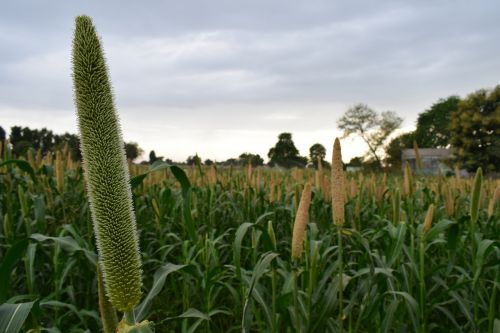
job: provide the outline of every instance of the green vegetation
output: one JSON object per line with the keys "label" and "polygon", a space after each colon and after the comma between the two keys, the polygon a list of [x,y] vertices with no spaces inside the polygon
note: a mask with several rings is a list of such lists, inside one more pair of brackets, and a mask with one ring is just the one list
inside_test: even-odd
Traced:
{"label": "green vegetation", "polygon": [[278,141],[273,148],[270,149],[268,153],[269,161],[269,166],[279,166],[287,168],[296,167],[304,167],[307,163],[307,158],[299,155],[299,152],[294,143],[292,139],[292,133],[281,133],[278,137]]}
{"label": "green vegetation", "polygon": [[450,126],[451,134],[450,144],[454,147],[456,156],[461,165],[468,170],[474,170],[478,167],[482,167],[487,171],[500,171],[500,85],[490,90],[482,89],[468,95],[459,105],[458,109],[454,112]]}
{"label": "green vegetation", "polygon": [[[403,177],[383,173],[344,175],[339,140],[335,140],[330,174],[324,173],[320,162],[316,170],[292,167],[306,165],[307,159],[299,155],[289,133],[282,133],[269,154],[272,163],[292,169],[263,168],[261,156],[245,153],[237,161],[242,167],[203,166],[197,154],[185,169],[165,163],[151,151],[151,166],[137,165],[127,161],[100,43],[89,17],[77,17],[73,57],[75,92],[84,165],[73,158],[70,142],[47,149],[42,145],[32,152],[12,148],[1,139],[0,176],[0,332],[151,332],[150,319],[156,332],[480,332],[497,333],[500,329],[500,307],[499,292],[500,263],[500,182],[486,178],[478,167],[474,179],[418,176],[406,165]],[[378,127],[380,132],[367,134],[375,160],[380,166],[377,150],[400,121],[391,113],[369,120],[368,128]],[[314,145],[311,150],[311,161],[324,161],[324,148]],[[492,97],[485,93],[470,100]],[[116,309],[125,315],[119,323]],[[346,121],[346,132],[354,128]]]}
{"label": "green vegetation", "polygon": [[[410,331],[443,332],[492,332],[500,317],[500,302],[498,296],[500,209],[494,193],[499,183],[485,178],[474,183],[472,179],[408,177],[407,186],[400,177],[377,175],[347,177],[345,184],[345,222],[340,230],[333,226],[330,177],[325,173],[313,188],[302,257],[294,263],[291,259],[292,230],[303,184],[316,182],[313,169],[282,171],[270,169],[222,168],[193,166],[182,171],[165,167],[161,162],[149,168],[132,164],[133,201],[143,261],[143,298],[135,310],[137,320],[149,319],[156,322],[156,332],[251,332],[339,332],[339,309],[342,305],[344,332],[391,332]],[[0,253],[1,303],[20,304],[28,313],[22,330],[49,328],[67,332],[98,332],[101,326],[96,266],[97,252],[81,166],[67,158],[63,151],[62,168],[56,168],[57,160],[47,156],[38,164],[31,164],[6,156],[0,167]],[[431,227],[422,232],[429,205],[435,206]],[[342,240],[342,269],[339,265],[339,234]],[[58,187],[59,172],[63,175],[62,187]],[[343,302],[339,302],[341,284]],[[340,283],[339,269],[344,272]]]}
{"label": "green vegetation", "polygon": [[415,142],[421,148],[450,148],[455,156],[454,163],[458,166],[471,172],[480,167],[487,172],[500,172],[500,85],[490,89],[481,89],[470,94],[461,100],[459,96],[451,96],[445,99],[440,99],[427,110],[418,115],[415,131],[402,134],[392,139],[385,148],[386,157],[385,162],[394,169],[401,169],[401,153],[403,149],[412,149]]}

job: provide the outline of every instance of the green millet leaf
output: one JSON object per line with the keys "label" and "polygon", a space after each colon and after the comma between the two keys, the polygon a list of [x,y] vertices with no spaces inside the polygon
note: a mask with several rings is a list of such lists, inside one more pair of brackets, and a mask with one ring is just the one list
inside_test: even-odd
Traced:
{"label": "green millet leaf", "polygon": [[73,44],[73,75],[76,105],[80,132],[84,171],[99,255],[107,293],[113,306],[121,311],[128,311],[140,302],[141,294],[141,263],[135,218],[133,212],[128,170],[119,122],[115,109],[102,48],[91,19],[87,16],[77,16]]}

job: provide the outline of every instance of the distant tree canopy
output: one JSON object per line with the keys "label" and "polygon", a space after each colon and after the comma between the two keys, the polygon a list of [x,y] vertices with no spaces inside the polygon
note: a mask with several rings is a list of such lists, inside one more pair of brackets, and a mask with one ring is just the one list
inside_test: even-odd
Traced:
{"label": "distant tree canopy", "polygon": [[351,158],[351,159],[347,165],[351,167],[362,167],[363,165],[363,157],[362,157],[358,156],[360,157],[355,157]]}
{"label": "distant tree canopy", "polygon": [[234,158],[230,158],[225,161],[219,163],[224,166],[235,166],[240,164],[240,161],[238,159]]}
{"label": "distant tree canopy", "polygon": [[[414,139],[420,148],[443,148],[449,145],[451,130],[450,125],[453,113],[457,111],[460,103],[460,97],[456,96],[451,96],[447,98],[439,100],[435,103],[427,110],[419,114],[416,125],[416,129],[414,132]],[[413,141],[409,144],[412,145]]]}
{"label": "distant tree canopy", "polygon": [[450,142],[454,150],[454,154],[461,166],[470,171],[474,171],[477,167],[481,166],[485,171],[500,171],[500,84],[491,90],[482,89],[472,93],[459,103],[458,109],[452,113],[450,128]]}
{"label": "distant tree canopy", "polygon": [[152,164],[158,160],[163,160],[163,156],[161,156],[157,157],[155,151],[153,150],[151,150],[149,154],[149,164]]}
{"label": "distant tree canopy", "polygon": [[143,151],[136,142],[127,142],[129,143],[125,143],[125,147],[126,157],[127,159],[133,161],[137,158],[142,155]]}
{"label": "distant tree canopy", "polygon": [[326,153],[326,149],[323,145],[319,143],[315,143],[310,147],[309,152],[309,158],[310,162],[314,165],[315,168],[318,168],[318,161],[321,161],[322,165],[327,165],[327,162],[325,161]]}
{"label": "distant tree canopy", "polygon": [[307,163],[307,158],[299,155],[299,152],[294,143],[292,139],[292,133],[281,133],[278,137],[278,141],[274,147],[270,149],[268,154],[269,160],[269,165],[272,166],[278,165],[279,166],[288,168],[293,167],[304,167]]}
{"label": "distant tree canopy", "polygon": [[77,135],[68,133],[60,135],[55,134],[50,130],[43,128],[41,130],[35,129],[31,129],[27,127],[13,126],[10,131],[9,140],[13,147],[13,154],[16,156],[24,156],[30,148],[36,150],[40,150],[44,155],[48,152],[63,149],[66,143],[70,149],[72,160],[80,160],[81,158],[79,139]]}
{"label": "distant tree canopy", "polygon": [[415,131],[401,134],[390,141],[385,148],[385,157],[384,161],[387,166],[393,169],[401,169],[401,157],[403,149],[413,149],[414,141],[421,148],[442,148],[447,147],[450,143],[451,128],[450,125],[453,113],[457,111],[461,99],[457,96],[453,95],[444,99],[440,99],[424,112],[420,113],[417,119]]}
{"label": "distant tree canopy", "polygon": [[0,159],[2,159],[4,155],[4,151],[5,147],[3,146],[5,146],[3,142],[6,140],[6,133],[4,129],[0,125]]}
{"label": "distant tree canopy", "polygon": [[207,159],[204,161],[204,165],[209,166],[214,165],[214,161],[210,160],[212,159]]}
{"label": "distant tree canopy", "polygon": [[2,141],[6,139],[6,133],[4,129],[2,129],[4,128],[0,126],[0,141]]}
{"label": "distant tree canopy", "polygon": [[386,111],[379,114],[365,104],[357,104],[347,110],[337,123],[339,129],[344,130],[344,138],[354,134],[359,135],[367,145],[369,149],[369,153],[375,160],[379,168],[383,167],[380,156],[380,152],[389,136],[402,124],[402,118],[398,117],[393,111]]}
{"label": "distant tree canopy", "polygon": [[262,166],[264,163],[263,157],[262,159],[259,154],[246,153],[242,153],[239,157],[239,164],[244,165],[248,165],[250,162],[253,167]]}
{"label": "distant tree canopy", "polygon": [[186,161],[186,164],[189,165],[200,165],[202,164],[201,159],[196,153],[194,156],[189,156]]}

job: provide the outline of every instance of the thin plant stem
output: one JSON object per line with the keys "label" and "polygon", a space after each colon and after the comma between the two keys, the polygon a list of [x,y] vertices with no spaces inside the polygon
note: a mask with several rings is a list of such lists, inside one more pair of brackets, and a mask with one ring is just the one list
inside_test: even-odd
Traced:
{"label": "thin plant stem", "polygon": [[135,314],[132,308],[131,310],[129,310],[124,313],[124,317],[125,321],[128,325],[135,325],[136,323]]}
{"label": "thin plant stem", "polygon": [[338,257],[339,285],[339,290],[338,288],[339,296],[339,328],[341,333],[343,330],[343,255],[342,232],[342,226],[337,227],[338,243]]}
{"label": "thin plant stem", "polygon": [[[420,333],[426,333],[425,312],[425,267],[424,269],[425,261],[425,239],[421,238],[420,242],[419,257],[419,280],[420,304],[419,303],[420,311]],[[426,237],[423,235],[420,237]]]}

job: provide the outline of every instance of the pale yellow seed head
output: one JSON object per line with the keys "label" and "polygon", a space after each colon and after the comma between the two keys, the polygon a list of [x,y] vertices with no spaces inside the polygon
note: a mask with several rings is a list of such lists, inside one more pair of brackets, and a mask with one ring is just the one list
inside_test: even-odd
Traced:
{"label": "pale yellow seed head", "polygon": [[63,163],[61,151],[57,151],[56,154],[55,166],[56,182],[59,193],[63,193],[64,187],[64,165]]}
{"label": "pale yellow seed head", "polygon": [[444,198],[444,202],[445,212],[448,217],[450,217],[454,215],[454,199],[452,195],[451,190],[449,186],[447,186],[446,189],[443,190]]}
{"label": "pale yellow seed head", "polygon": [[292,239],[292,246],[291,253],[292,259],[296,259],[300,258],[303,246],[303,242],[305,230],[307,224],[309,219],[309,209],[311,198],[311,187],[310,183],[306,183],[301,196],[300,203],[299,203],[295,219],[294,224]]}
{"label": "pale yellow seed head", "polygon": [[498,201],[500,198],[500,186],[497,186],[493,195],[493,196],[490,201],[488,207],[488,218],[489,218],[494,215],[495,206]]}
{"label": "pale yellow seed head", "polygon": [[416,167],[419,171],[420,170],[422,169],[422,165],[419,150],[419,148],[416,142],[417,141],[413,141],[413,146],[415,154],[416,162]]}
{"label": "pale yellow seed head", "polygon": [[430,229],[432,225],[432,223],[434,212],[434,206],[435,205],[431,204],[428,209],[427,212],[424,223],[423,227],[423,231],[425,235]]}
{"label": "pale yellow seed head", "polygon": [[344,224],[344,188],[345,190],[344,181],[344,176],[340,142],[338,138],[336,138],[334,143],[333,150],[332,162],[331,177],[332,186],[331,190],[332,196],[332,205],[333,221],[335,225],[339,227]]}
{"label": "pale yellow seed head", "polygon": [[407,161],[405,165],[404,176],[404,192],[406,196],[411,196],[413,193],[413,189],[414,189],[412,173],[411,169]]}

